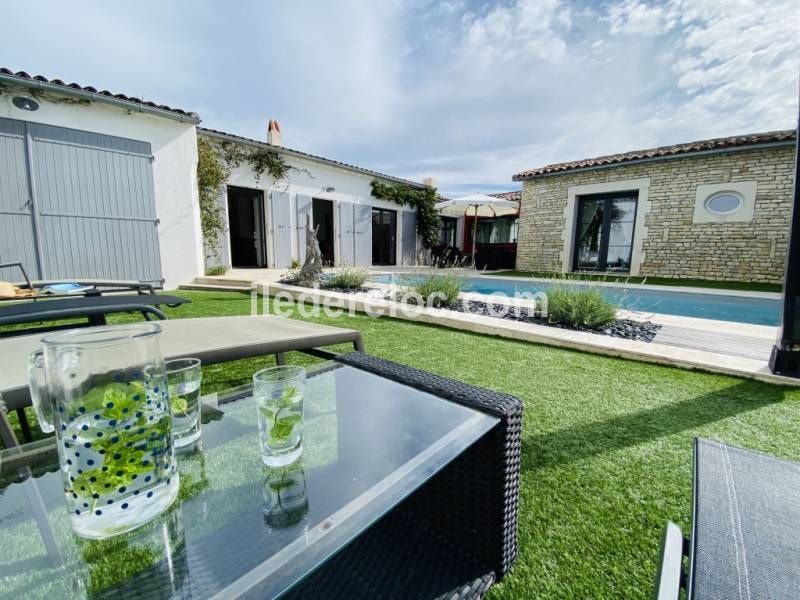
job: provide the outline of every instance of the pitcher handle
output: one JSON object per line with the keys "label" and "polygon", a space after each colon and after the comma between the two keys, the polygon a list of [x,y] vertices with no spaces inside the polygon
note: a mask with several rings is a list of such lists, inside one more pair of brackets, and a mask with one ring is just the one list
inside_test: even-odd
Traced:
{"label": "pitcher handle", "polygon": [[44,356],[42,350],[37,350],[30,354],[28,364],[28,376],[30,393],[33,407],[41,429],[45,433],[50,433],[54,431],[53,412],[53,404],[48,389],[44,364]]}

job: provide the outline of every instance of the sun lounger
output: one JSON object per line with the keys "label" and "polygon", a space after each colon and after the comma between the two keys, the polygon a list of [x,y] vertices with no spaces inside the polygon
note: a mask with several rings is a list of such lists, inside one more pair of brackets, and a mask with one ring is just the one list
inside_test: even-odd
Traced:
{"label": "sun lounger", "polygon": [[[339,344],[351,344],[355,350],[364,351],[360,331],[315,324],[269,315],[252,317],[241,316],[176,319],[158,322],[162,330],[160,345],[163,356],[168,359],[192,356],[200,358],[205,365],[258,356],[275,355],[279,363],[283,362],[284,352],[299,351],[318,356],[328,357],[334,354],[319,348]],[[30,353],[40,348],[42,333],[0,340],[0,395],[8,410],[17,410],[19,415],[23,408],[30,405],[27,375],[27,361]],[[23,434],[27,435],[23,424]]]}
{"label": "sun lounger", "polygon": [[[175,296],[160,294],[132,294],[128,295],[112,294],[111,295],[81,296],[48,300],[28,300],[0,305],[0,325],[35,323],[70,318],[87,318],[86,325],[106,325],[106,316],[115,313],[141,313],[148,320],[159,319],[164,320],[167,316],[158,308],[163,305],[174,307],[191,301]],[[73,328],[82,326],[78,324],[60,325],[56,324],[18,330],[8,330],[0,333],[0,337],[17,336],[37,332],[49,331],[66,327]]]}

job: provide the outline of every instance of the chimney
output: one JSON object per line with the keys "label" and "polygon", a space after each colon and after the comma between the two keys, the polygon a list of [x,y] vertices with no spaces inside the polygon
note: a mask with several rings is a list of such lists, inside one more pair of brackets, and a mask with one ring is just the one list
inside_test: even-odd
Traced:
{"label": "chimney", "polygon": [[436,187],[436,182],[434,178],[432,177],[428,177],[423,179],[423,185],[434,188]]}
{"label": "chimney", "polygon": [[282,146],[282,141],[281,130],[279,124],[277,120],[270,119],[268,123],[267,136],[267,142],[272,145],[278,146]]}

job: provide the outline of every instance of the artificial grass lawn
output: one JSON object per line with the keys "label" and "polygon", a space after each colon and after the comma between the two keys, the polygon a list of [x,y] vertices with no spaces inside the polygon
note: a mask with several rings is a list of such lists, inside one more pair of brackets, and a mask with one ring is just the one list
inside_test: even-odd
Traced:
{"label": "artificial grass lawn", "polygon": [[671,286],[699,287],[745,291],[772,292],[780,293],[783,285],[774,283],[756,282],[727,281],[696,279],[685,279],[654,277],[646,277],[608,274],[576,273],[565,274],[549,272],[506,270],[508,271],[488,272],[484,274],[488,275],[499,276],[550,278],[565,278],[570,280],[593,281],[604,281],[637,284]]}
{"label": "artificial grass lawn", "polygon": [[[651,594],[662,529],[668,518],[690,531],[692,437],[706,436],[800,461],[800,390],[727,377],[656,366],[385,318],[375,319],[362,315],[337,319],[323,316],[303,319],[361,330],[369,353],[488,388],[517,395],[524,402],[522,475],[519,527],[520,554],[515,566],[505,580],[492,588],[490,599],[549,598],[646,598]],[[170,318],[250,313],[249,293],[179,291],[194,303],[167,311]],[[274,362],[271,358],[245,360],[204,368],[204,392],[210,392],[248,381],[255,370]],[[315,360],[293,352],[289,362],[302,363]]]}

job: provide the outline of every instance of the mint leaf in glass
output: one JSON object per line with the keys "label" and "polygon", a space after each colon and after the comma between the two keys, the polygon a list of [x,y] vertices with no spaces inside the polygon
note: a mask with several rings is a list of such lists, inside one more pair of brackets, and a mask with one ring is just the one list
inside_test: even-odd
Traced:
{"label": "mint leaf in glass", "polygon": [[173,413],[177,415],[186,415],[188,411],[188,403],[186,399],[176,394],[177,395],[170,395],[171,404]]}
{"label": "mint leaf in glass", "polygon": [[295,425],[300,422],[301,418],[300,414],[295,414],[280,418],[276,418],[272,427],[269,433],[270,441],[273,443],[285,443],[292,435]]}

